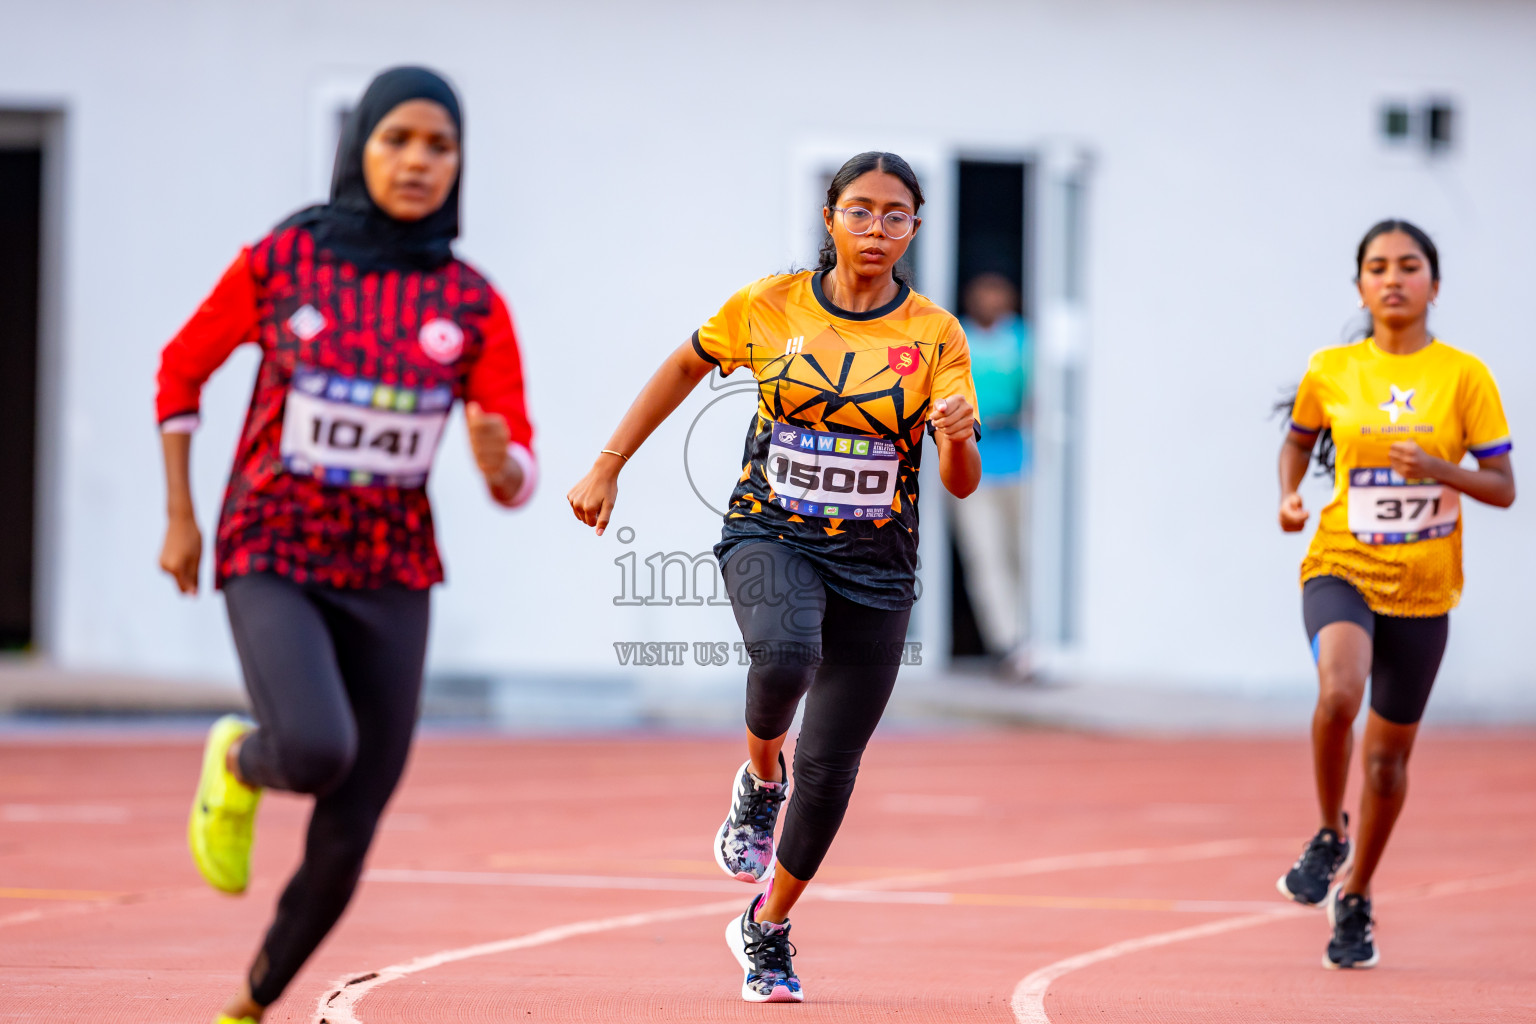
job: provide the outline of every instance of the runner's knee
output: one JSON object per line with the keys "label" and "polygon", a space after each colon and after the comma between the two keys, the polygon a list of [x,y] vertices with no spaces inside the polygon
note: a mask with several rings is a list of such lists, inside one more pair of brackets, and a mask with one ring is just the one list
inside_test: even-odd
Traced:
{"label": "runner's knee", "polygon": [[1366,785],[1375,793],[1385,795],[1399,793],[1407,784],[1407,753],[1398,751],[1368,751],[1365,756],[1365,771]]}
{"label": "runner's knee", "polygon": [[810,807],[835,809],[840,812],[847,804],[852,793],[861,762],[861,752],[842,752],[823,754],[810,749],[808,744],[797,743],[794,761],[794,797]]}
{"label": "runner's knee", "polygon": [[291,738],[279,744],[279,757],[282,773],[292,791],[309,794],[322,795],[336,788],[349,775],[356,756],[356,737],[349,733],[340,735],[315,735]]}
{"label": "runner's knee", "polygon": [[1320,670],[1320,676],[1323,683],[1317,705],[1317,715],[1333,724],[1352,724],[1359,711],[1363,697],[1363,681],[1336,677],[1332,679]]}
{"label": "runner's knee", "polygon": [[772,739],[783,735],[789,728],[801,699],[809,688],[820,660],[820,653],[817,645],[787,640],[755,642],[747,646],[752,662],[748,675],[746,710],[746,723],[752,734],[763,739]]}
{"label": "runner's knee", "polygon": [[328,814],[317,814],[312,826],[323,840],[314,851],[306,851],[306,858],[316,860],[322,874],[327,875],[333,884],[343,887],[355,883],[376,832],[379,818],[363,809],[350,807],[338,809],[333,807]]}

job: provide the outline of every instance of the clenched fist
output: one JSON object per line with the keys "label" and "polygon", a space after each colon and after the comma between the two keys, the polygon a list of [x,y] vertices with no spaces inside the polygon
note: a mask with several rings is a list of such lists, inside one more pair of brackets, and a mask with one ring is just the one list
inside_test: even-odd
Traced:
{"label": "clenched fist", "polygon": [[173,516],[169,520],[159,562],[161,569],[173,577],[181,593],[195,595],[198,591],[199,566],[202,548],[202,536],[195,520],[189,516]]}
{"label": "clenched fist", "polygon": [[494,497],[503,504],[509,504],[522,487],[524,470],[509,456],[510,432],[506,419],[499,414],[485,412],[477,402],[468,402],[465,407],[466,419],[471,447],[476,463]]}
{"label": "clenched fist", "polygon": [[964,397],[952,396],[938,401],[932,406],[929,418],[937,434],[941,434],[951,441],[961,441],[974,436],[975,412]]}
{"label": "clenched fist", "polygon": [[1300,532],[1305,526],[1310,514],[1304,506],[1304,502],[1299,493],[1292,492],[1283,496],[1279,510],[1279,521],[1281,528],[1284,532]]}
{"label": "clenched fist", "polygon": [[1439,468],[1445,465],[1444,461],[1427,454],[1416,442],[1404,441],[1391,444],[1389,451],[1389,460],[1391,468],[1404,478],[1410,480],[1432,479],[1438,475]]}

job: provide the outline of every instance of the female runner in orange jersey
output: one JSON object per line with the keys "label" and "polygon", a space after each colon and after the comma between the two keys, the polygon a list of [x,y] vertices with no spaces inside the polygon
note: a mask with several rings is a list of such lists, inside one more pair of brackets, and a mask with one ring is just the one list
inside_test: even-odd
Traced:
{"label": "female runner in orange jersey", "polygon": [[[567,495],[576,518],[602,532],[612,516],[620,470],[640,445],[709,371],[748,368],[758,381],[759,405],[747,432],[743,462],[715,550],[750,657],[746,694],[747,760],[732,776],[730,812],[715,836],[714,857],[727,874],[752,884],[772,870],[772,881],[727,928],[727,941],[744,969],[743,998],[749,1001],[800,1001],[804,995],[792,965],[788,913],[822,862],[844,816],[862,755],[894,686],[915,591],[918,468],[925,430],[936,439],[940,480],[957,497],[969,495],[980,482],[975,400],[965,335],[954,317],[909,287],[897,267],[920,223],[921,189],[909,165],[892,153],[868,152],[850,159],[832,179],[823,214],[828,235],[817,270],[771,276],[744,287],[664,362],[627,412],[591,471]],[[780,752],[799,702],[810,695],[795,751],[793,791],[776,851],[773,830],[790,781]]]}

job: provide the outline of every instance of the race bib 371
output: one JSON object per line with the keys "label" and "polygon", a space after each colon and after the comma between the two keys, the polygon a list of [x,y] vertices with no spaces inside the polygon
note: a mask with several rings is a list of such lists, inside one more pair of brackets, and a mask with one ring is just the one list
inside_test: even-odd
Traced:
{"label": "race bib 371", "polygon": [[1407,480],[1389,468],[1374,467],[1348,469],[1348,528],[1360,542],[1368,544],[1392,544],[1411,543],[1446,536],[1453,532],[1459,519],[1459,492],[1434,481]]}

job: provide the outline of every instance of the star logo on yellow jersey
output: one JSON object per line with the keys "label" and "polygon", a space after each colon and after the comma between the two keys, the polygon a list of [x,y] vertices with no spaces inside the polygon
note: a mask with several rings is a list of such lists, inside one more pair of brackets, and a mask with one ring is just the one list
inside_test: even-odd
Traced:
{"label": "star logo on yellow jersey", "polygon": [[1412,388],[1404,390],[1394,384],[1390,384],[1391,397],[1377,408],[1388,413],[1391,424],[1395,425],[1403,412],[1411,413],[1415,412],[1412,402],[1416,389]]}

